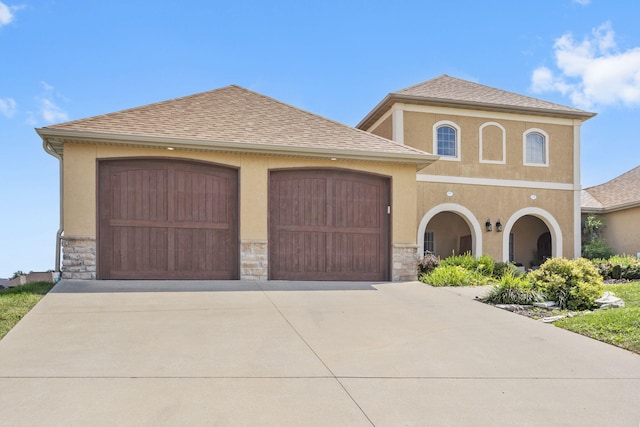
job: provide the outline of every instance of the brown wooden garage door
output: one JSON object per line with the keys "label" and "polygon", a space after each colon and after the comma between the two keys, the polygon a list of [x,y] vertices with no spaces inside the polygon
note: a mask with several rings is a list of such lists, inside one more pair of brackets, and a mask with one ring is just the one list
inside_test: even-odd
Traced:
{"label": "brown wooden garage door", "polygon": [[390,217],[388,210],[390,195],[390,178],[354,172],[327,169],[329,170],[292,170],[271,172],[269,186],[269,275],[270,279],[302,280],[389,280],[389,229]]}
{"label": "brown wooden garage door", "polygon": [[238,185],[237,170],[210,164],[166,159],[107,160],[99,162],[98,203],[99,220],[98,239],[98,276],[102,279],[238,279],[238,230],[237,225]]}

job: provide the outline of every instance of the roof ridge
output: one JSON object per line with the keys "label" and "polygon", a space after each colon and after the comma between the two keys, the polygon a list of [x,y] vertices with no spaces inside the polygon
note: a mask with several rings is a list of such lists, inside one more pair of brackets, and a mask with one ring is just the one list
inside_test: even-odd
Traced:
{"label": "roof ridge", "polygon": [[308,115],[313,117],[315,119],[320,119],[330,123],[339,125],[361,133],[365,134],[369,137],[373,137],[382,140],[387,143],[391,143],[397,146],[400,146],[416,153],[417,154],[424,154],[425,152],[398,142],[363,130],[324,116],[313,113],[305,109],[298,107],[268,96],[237,85],[229,85],[238,88],[275,102],[289,108],[295,109]]}
{"label": "roof ridge", "polygon": [[527,100],[533,103],[542,103],[546,109],[553,110],[559,110],[567,112],[582,113],[590,113],[584,110],[535,97],[518,93],[476,82],[442,74],[442,75],[402,89],[389,93],[392,95],[406,96],[407,95],[419,98],[431,99],[439,99],[453,101],[457,101],[472,102],[478,104],[492,105],[515,106],[507,102],[497,102],[458,98],[454,96],[449,97],[436,94],[432,96],[410,93],[412,91],[419,90],[426,87],[431,83],[432,85],[440,80],[449,82],[462,84],[480,89],[480,88],[496,94],[506,95],[508,97],[516,97],[522,100]]}

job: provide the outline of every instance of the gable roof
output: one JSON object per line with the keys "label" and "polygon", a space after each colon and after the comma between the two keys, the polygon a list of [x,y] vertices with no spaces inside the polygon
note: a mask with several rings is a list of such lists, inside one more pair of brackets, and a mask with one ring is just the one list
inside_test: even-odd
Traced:
{"label": "gable roof", "polygon": [[103,115],[57,124],[35,130],[60,155],[63,151],[63,143],[73,139],[93,142],[197,149],[322,157],[332,157],[421,164],[423,168],[438,157],[316,115],[238,86],[232,85],[215,90]]}
{"label": "gable roof", "polygon": [[578,109],[549,102],[445,75],[435,78],[413,86],[388,94],[382,102],[357,125],[358,128],[367,129],[377,120],[396,102],[401,102],[414,104],[442,106],[528,114],[548,116],[575,118],[586,120],[597,114]]}
{"label": "gable roof", "polygon": [[613,211],[636,206],[640,206],[640,165],[633,169],[605,183],[582,190],[581,197],[581,202],[582,210],[586,212]]}

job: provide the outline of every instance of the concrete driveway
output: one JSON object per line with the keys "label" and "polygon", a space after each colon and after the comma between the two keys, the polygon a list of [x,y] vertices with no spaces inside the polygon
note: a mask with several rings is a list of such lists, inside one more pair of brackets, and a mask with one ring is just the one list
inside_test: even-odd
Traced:
{"label": "concrete driveway", "polygon": [[434,288],[417,283],[172,282],[62,281],[0,343],[0,426],[161,426],[224,425],[325,426],[519,426],[638,426],[640,422],[640,356],[554,327],[473,301],[474,289]]}

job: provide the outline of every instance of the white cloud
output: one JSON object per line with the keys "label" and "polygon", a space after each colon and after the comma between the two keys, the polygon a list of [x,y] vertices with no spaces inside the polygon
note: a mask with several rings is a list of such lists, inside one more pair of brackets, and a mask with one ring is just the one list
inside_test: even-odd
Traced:
{"label": "white cloud", "polygon": [[574,0],[574,2],[583,6],[586,6],[590,4],[591,2],[591,0]]}
{"label": "white cloud", "polygon": [[44,89],[44,94],[39,99],[39,112],[44,121],[48,123],[60,122],[68,120],[68,114],[54,102],[55,99],[61,97],[55,91],[54,87],[43,81],[41,83]]}
{"label": "white cloud", "polygon": [[10,24],[14,19],[15,15],[14,12],[18,10],[25,8],[23,5],[15,6],[8,6],[2,2],[0,2],[0,27]]}
{"label": "white cloud", "polygon": [[589,108],[595,105],[615,105],[636,106],[640,105],[640,46],[621,51],[617,47],[614,31],[609,21],[593,30],[591,35],[578,42],[570,32],[555,40],[554,49],[557,73],[546,67],[540,67],[533,71],[531,89],[537,93],[554,91],[570,97],[573,103],[582,108]]}
{"label": "white cloud", "polygon": [[10,98],[0,98],[0,114],[4,115],[4,116],[9,118],[13,117],[14,114],[16,110],[16,103],[14,99]]}

